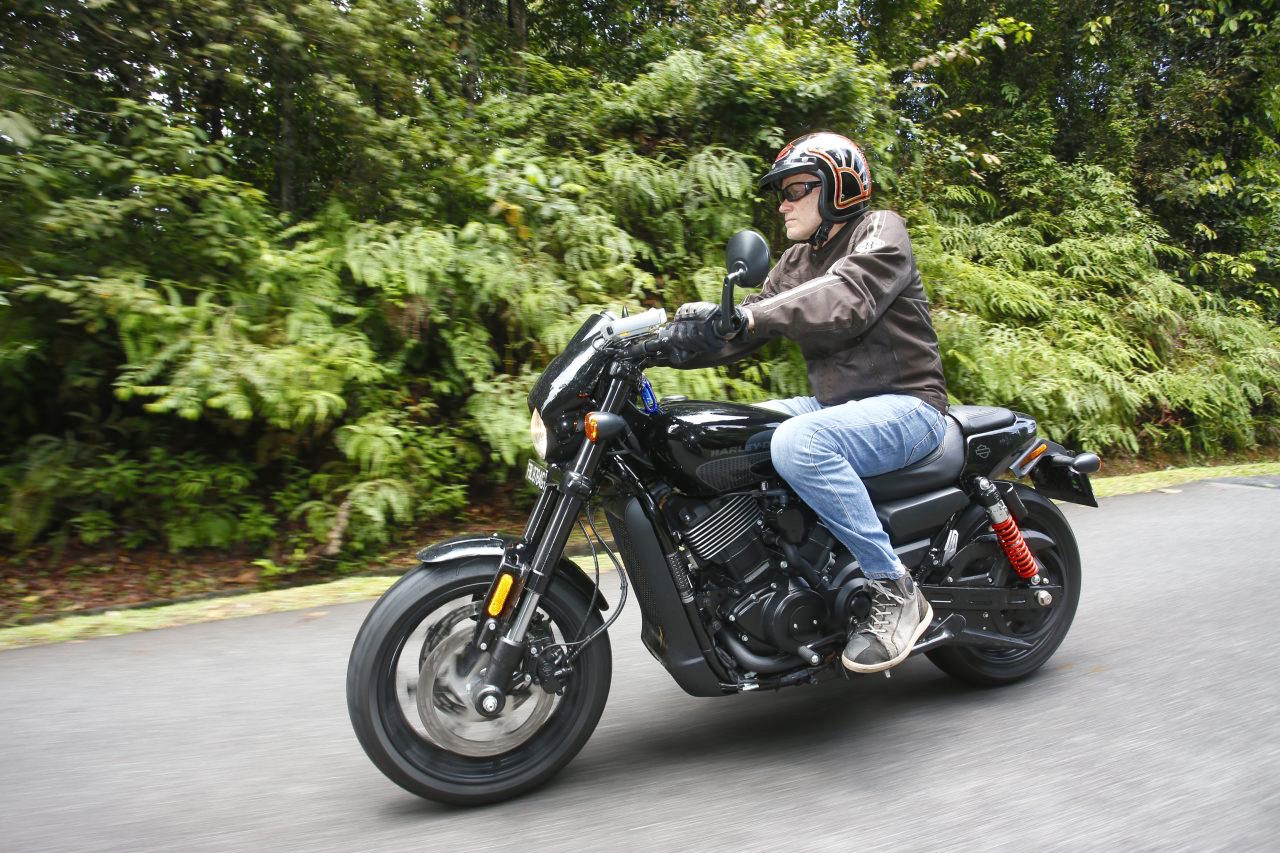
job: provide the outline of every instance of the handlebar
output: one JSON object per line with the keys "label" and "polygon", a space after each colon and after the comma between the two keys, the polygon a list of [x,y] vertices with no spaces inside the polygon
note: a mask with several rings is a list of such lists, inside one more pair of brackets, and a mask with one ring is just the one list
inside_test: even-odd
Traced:
{"label": "handlebar", "polygon": [[635,342],[622,348],[622,356],[629,360],[636,360],[649,357],[662,355],[668,352],[670,348],[669,340],[663,333],[657,337]]}
{"label": "handlebar", "polygon": [[664,308],[653,308],[639,314],[615,320],[604,329],[605,340],[615,340],[625,338],[657,328],[667,321],[667,314]]}

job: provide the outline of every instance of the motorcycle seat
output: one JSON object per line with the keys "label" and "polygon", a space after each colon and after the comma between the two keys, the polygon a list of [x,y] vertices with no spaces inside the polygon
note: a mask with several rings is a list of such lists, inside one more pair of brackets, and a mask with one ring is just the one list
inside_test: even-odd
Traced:
{"label": "motorcycle seat", "polygon": [[1015,416],[1011,410],[989,406],[963,405],[954,405],[949,407],[947,414],[958,423],[963,434],[967,436],[1008,426],[1014,422]]}
{"label": "motorcycle seat", "polygon": [[956,484],[965,462],[965,437],[1005,427],[1015,422],[1015,414],[1007,409],[989,406],[955,405],[949,407],[945,420],[947,425],[945,437],[934,451],[911,466],[863,480],[873,501],[888,501],[917,495]]}
{"label": "motorcycle seat", "polygon": [[[938,447],[924,458],[910,466],[863,480],[870,496],[875,503],[919,495],[956,484],[965,462],[965,431],[959,418],[946,417],[946,432]],[[951,407],[967,409],[980,409],[986,407]]]}

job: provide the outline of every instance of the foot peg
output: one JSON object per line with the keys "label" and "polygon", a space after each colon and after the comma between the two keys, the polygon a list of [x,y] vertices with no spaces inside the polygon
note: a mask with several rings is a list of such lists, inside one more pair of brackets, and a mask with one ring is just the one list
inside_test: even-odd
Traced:
{"label": "foot peg", "polygon": [[953,613],[932,627],[916,644],[911,651],[911,655],[928,651],[953,640],[966,629],[966,622],[964,616],[958,613]]}

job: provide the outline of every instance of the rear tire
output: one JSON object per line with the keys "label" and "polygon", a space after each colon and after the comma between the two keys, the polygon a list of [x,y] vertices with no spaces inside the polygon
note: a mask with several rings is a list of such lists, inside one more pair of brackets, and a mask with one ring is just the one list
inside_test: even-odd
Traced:
{"label": "rear tire", "polygon": [[[575,661],[566,689],[544,721],[516,747],[496,755],[465,754],[441,747],[426,734],[414,700],[406,701],[403,674],[439,657],[427,655],[429,644],[438,643],[424,621],[441,611],[482,600],[498,567],[490,560],[475,560],[429,570],[422,568],[408,573],[374,605],[357,635],[347,670],[348,711],[357,737],[370,759],[389,779],[420,797],[450,804],[474,805],[510,799],[545,783],[578,753],[595,729],[607,700],[611,677],[611,651],[607,633],[595,638]],[[602,625],[600,614],[580,592],[560,578],[555,578],[537,608],[564,638],[588,635]],[[416,648],[417,638],[427,637],[422,650]],[[457,628],[465,631],[475,622],[463,622]],[[542,691],[536,684],[529,691]]]}
{"label": "rear tire", "polygon": [[[1081,563],[1077,544],[1067,520],[1052,502],[1029,489],[1019,486],[1019,494],[1028,512],[1019,523],[1022,529],[1039,531],[1054,540],[1055,545],[1035,554],[1050,582],[1062,585],[1063,593],[1053,607],[1045,624],[1027,634],[1027,639],[1036,644],[1033,649],[1022,650],[986,649],[962,646],[945,646],[925,653],[932,662],[949,675],[971,685],[989,687],[1010,684],[1030,676],[1046,663],[1064,639],[1072,623],[1079,599],[1081,583]],[[975,536],[992,532],[984,520],[968,531],[962,531],[961,542],[967,542]],[[992,560],[1003,564],[1008,588],[1021,581],[1009,566],[1002,554]]]}

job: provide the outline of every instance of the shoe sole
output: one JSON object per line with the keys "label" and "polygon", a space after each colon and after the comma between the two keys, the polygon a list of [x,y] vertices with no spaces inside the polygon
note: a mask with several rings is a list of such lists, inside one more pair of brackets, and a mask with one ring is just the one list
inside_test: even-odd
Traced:
{"label": "shoe sole", "polygon": [[933,620],[933,607],[926,602],[927,610],[914,632],[910,642],[898,656],[885,662],[871,665],[859,664],[853,662],[841,655],[841,661],[844,667],[851,672],[863,674],[884,671],[897,665],[908,657],[919,639],[931,625]]}

